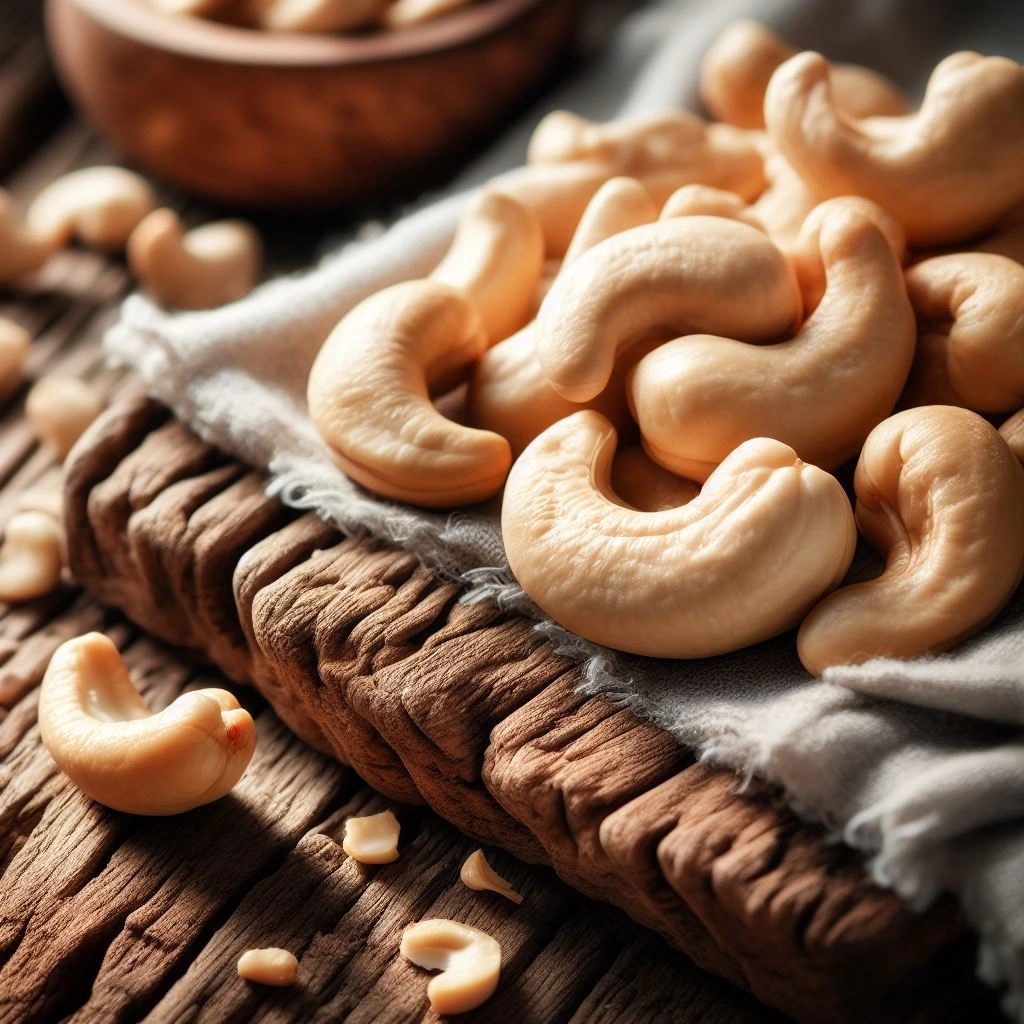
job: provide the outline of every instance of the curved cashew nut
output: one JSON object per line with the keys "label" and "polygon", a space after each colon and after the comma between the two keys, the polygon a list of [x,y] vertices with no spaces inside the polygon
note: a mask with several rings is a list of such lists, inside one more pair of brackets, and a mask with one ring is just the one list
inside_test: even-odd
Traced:
{"label": "curved cashew nut", "polygon": [[80,379],[53,374],[42,377],[33,385],[26,398],[25,407],[26,417],[41,441],[50,446],[59,458],[63,459],[87,428],[99,415],[102,410],[101,400],[92,387]]}
{"label": "curved cashew nut", "polygon": [[[702,100],[713,117],[743,128],[760,129],[764,127],[764,96],[772,75],[779,66],[798,52],[759,23],[749,20],[740,20],[727,27],[707,51],[701,64],[699,89]],[[909,110],[907,99],[894,83],[866,67],[839,64],[832,68],[837,105],[851,116],[900,116]]]}
{"label": "curved cashew nut", "polygon": [[937,404],[958,404],[979,412],[1002,412],[1014,410],[1024,402],[1024,267],[1003,256],[974,252],[932,257],[908,269],[905,275],[908,293],[920,325],[917,358],[903,399],[906,406]]}
{"label": "curved cashew nut", "polygon": [[429,277],[462,291],[473,301],[481,315],[485,330],[492,345],[512,335],[526,324],[534,312],[537,291],[543,273],[545,245],[541,224],[536,216],[522,204],[502,192],[487,190],[472,199],[461,216],[452,246]]}
{"label": "curved cashew nut", "polygon": [[26,219],[29,228],[40,236],[49,239],[55,247],[66,245],[73,237],[87,244],[107,249],[118,249],[124,246],[133,230],[157,205],[155,193],[146,180],[137,174],[117,166],[96,166],[73,172],[56,179],[38,194],[27,210]]}
{"label": "curved cashew nut", "polygon": [[21,213],[12,197],[0,188],[0,284],[10,283],[38,269],[52,256],[58,246],[55,240],[40,233],[24,223]]}
{"label": "curved cashew nut", "polygon": [[537,355],[552,386],[571,401],[584,402],[599,394],[610,378],[617,354],[633,343],[655,335],[670,337],[707,329],[750,341],[767,341],[792,331],[803,310],[793,269],[780,251],[758,230],[738,221],[696,216],[661,221],[626,231],[597,245],[560,274],[537,314]]}
{"label": "curved cashew nut", "polygon": [[1024,407],[1007,419],[999,428],[999,432],[1006,442],[1017,459],[1024,465]]}
{"label": "curved cashew nut", "polygon": [[31,335],[24,327],[4,317],[0,317],[0,401],[9,397],[20,385],[26,358],[31,344]]}
{"label": "curved cashew nut", "polygon": [[370,27],[377,24],[389,0],[262,0],[255,12],[256,24],[262,29],[280,32],[346,32]]}
{"label": "curved cashew nut", "polygon": [[794,448],[801,459],[830,470],[856,455],[871,429],[892,412],[907,376],[914,354],[915,320],[905,291],[901,269],[888,242],[875,223],[851,209],[834,206],[819,225],[818,243],[828,282],[823,301],[790,340],[771,345],[750,345],[727,338],[702,335],[680,338],[654,350],[636,365],[630,383],[630,402],[647,452],[661,465],[682,476],[703,480],[736,446],[753,437],[772,437]]}
{"label": "curved cashew nut", "polygon": [[877,426],[865,443],[855,474],[856,520],[866,536],[886,557],[886,566],[879,578],[838,589],[810,612],[798,633],[798,653],[807,670],[817,676],[828,666],[859,663],[877,656],[906,658],[944,651],[985,627],[1011,596],[1024,574],[1024,470],[995,429],[972,411],[946,406],[933,406],[903,411]]}
{"label": "curved cashew nut", "polygon": [[400,945],[400,954],[421,968],[442,971],[428,983],[427,992],[431,1008],[436,1014],[455,1014],[467,1012],[483,1003],[493,994],[498,985],[501,962],[501,947],[494,938],[482,931],[454,921],[442,919],[430,919],[418,922],[405,928]]}
{"label": "curved cashew nut", "polygon": [[752,213],[752,207],[740,196],[735,193],[700,184],[689,184],[675,191],[665,202],[660,212],[659,219],[665,219],[687,216],[713,216],[740,221],[764,232],[764,227],[760,220]]}
{"label": "curved cashew nut", "polygon": [[646,512],[659,512],[679,507],[694,499],[701,491],[700,483],[676,475],[654,462],[641,446],[623,446],[616,452],[611,468],[610,483],[613,494],[627,507]]}
{"label": "curved cashew nut", "polygon": [[763,640],[795,624],[814,601],[841,580],[854,554],[855,529],[850,505],[839,483],[824,471],[801,462],[789,447],[762,437],[739,446],[710,476],[700,495],[679,509],[652,513],[626,510],[610,496],[609,474],[616,440],[614,428],[596,412],[582,411],[553,425],[522,454],[509,475],[502,508],[502,530],[510,566],[526,593],[557,622],[587,639],[636,654],[682,658],[712,656]]}
{"label": "curved cashew nut", "polygon": [[62,563],[62,531],[58,520],[41,511],[24,511],[15,514],[5,527],[3,544],[0,548],[0,601],[11,603],[37,599],[53,591],[60,582]]}
{"label": "curved cashew nut", "polygon": [[382,290],[355,307],[328,336],[310,371],[307,394],[310,416],[347,475],[378,494],[428,507],[446,507],[483,501],[501,488],[512,458],[507,440],[492,432],[464,427],[443,417],[430,402],[429,393],[441,393],[465,378],[488,344],[478,313],[471,301],[456,290],[435,281],[410,281]]}
{"label": "curved cashew nut", "polygon": [[193,310],[217,307],[241,299],[252,290],[258,276],[262,255],[260,239],[253,227],[240,219],[215,222],[186,232],[178,216],[170,209],[162,208],[152,212],[133,231],[127,245],[127,257],[130,268],[148,292],[163,306]]}
{"label": "curved cashew nut", "polygon": [[596,192],[581,216],[564,257],[563,266],[569,265],[600,242],[628,229],[653,222],[658,219],[658,208],[647,189],[636,179],[623,176],[608,179]]}
{"label": "curved cashew nut", "polygon": [[43,742],[61,770],[82,791],[101,804],[124,812],[148,815],[177,814],[225,796],[240,779],[253,753],[256,739],[253,720],[230,693],[220,689],[206,689],[181,695],[167,709],[152,715],[132,683],[116,646],[102,634],[90,633],[65,642],[55,652],[44,675],[39,700],[39,725]]}
{"label": "curved cashew nut", "polygon": [[787,61],[774,73],[765,98],[765,118],[772,142],[814,190],[825,196],[855,194],[871,199],[900,218],[913,245],[937,245],[954,243],[986,230],[1024,200],[1024,177],[1019,170],[1024,163],[1024,67],[1004,58],[983,58],[971,53],[958,53],[942,61],[933,72],[919,113],[902,118],[850,118],[836,109],[827,62],[818,53],[805,52]]}

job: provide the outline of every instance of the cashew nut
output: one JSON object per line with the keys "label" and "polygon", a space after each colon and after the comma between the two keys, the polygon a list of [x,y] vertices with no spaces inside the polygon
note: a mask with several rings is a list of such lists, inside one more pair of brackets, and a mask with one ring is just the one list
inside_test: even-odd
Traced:
{"label": "cashew nut", "polygon": [[92,387],[85,382],[75,378],[57,375],[48,375],[39,379],[27,394],[25,408],[26,416],[40,440],[49,445],[62,460],[86,429],[102,410],[101,400]]}
{"label": "cashew nut", "polygon": [[279,948],[248,949],[239,959],[237,969],[239,976],[244,979],[255,983],[276,986],[290,986],[296,982],[299,971],[299,962],[292,952]]}
{"label": "cashew nut", "polygon": [[1006,420],[999,428],[999,432],[1019,461],[1024,465],[1024,406],[1013,415]]}
{"label": "cashew nut", "polygon": [[361,303],[345,317],[326,340],[311,369],[307,393],[310,416],[346,474],[378,494],[428,507],[447,507],[481,501],[498,492],[512,459],[507,440],[492,432],[464,427],[443,417],[430,402],[430,393],[443,393],[468,375],[475,360],[487,349],[487,338],[473,302],[454,289],[435,281],[411,281],[384,289]]}
{"label": "cashew nut", "polygon": [[493,891],[505,897],[517,905],[523,903],[523,896],[514,889],[508,881],[497,874],[488,862],[482,850],[478,849],[471,854],[463,864],[460,873],[460,879],[468,888],[478,891]]}
{"label": "cashew nut", "polygon": [[658,208],[647,189],[636,179],[623,176],[608,179],[596,192],[581,216],[564,257],[563,265],[569,265],[600,242],[628,229],[653,222],[658,219]]}
{"label": "cashew nut", "polygon": [[271,31],[288,32],[338,32],[351,31],[371,27],[377,23],[387,5],[388,0],[263,0],[257,6],[254,17],[258,27]]}
{"label": "cashew nut", "polygon": [[1003,412],[1017,409],[1024,400],[1024,267],[1003,256],[973,252],[933,257],[906,270],[907,291],[920,323],[917,357],[904,397],[904,405],[957,404],[981,412]]}
{"label": "cashew nut", "polygon": [[89,797],[115,810],[144,815],[174,815],[225,796],[240,779],[253,753],[256,738],[253,720],[230,693],[220,689],[205,689],[180,695],[167,709],[152,715],[132,683],[116,646],[103,634],[91,633],[64,642],[55,652],[44,675],[39,700],[39,723],[42,741],[62,772]]}
{"label": "cashew nut", "polygon": [[765,99],[765,120],[774,145],[814,190],[824,196],[856,194],[875,201],[900,219],[912,245],[948,245],[987,230],[1024,200],[1024,117],[1024,68],[1012,61],[965,52],[946,57],[933,71],[919,113],[900,118],[850,118],[836,108],[828,63],[817,53],[806,52],[789,59],[773,74]]}
{"label": "cashew nut", "polygon": [[31,335],[24,327],[4,317],[0,317],[0,401],[5,400],[18,388],[22,380],[24,364],[31,344]]}
{"label": "cashew nut", "polygon": [[466,4],[470,0],[397,0],[386,10],[384,18],[386,26],[393,28],[398,28],[433,19]]}
{"label": "cashew nut", "polygon": [[886,567],[878,578],[842,588],[823,600],[806,618],[798,634],[798,654],[807,670],[817,676],[828,666],[859,663],[878,656],[906,658],[944,651],[980,630],[998,613],[1024,576],[1024,470],[995,429],[975,413],[947,405],[906,410],[880,423],[866,440],[855,474],[856,518],[861,530],[886,558]]}
{"label": "cashew nut", "polygon": [[389,810],[377,814],[346,818],[343,850],[348,856],[362,864],[383,864],[390,863],[398,859],[398,840],[400,832],[400,825],[393,813]]}
{"label": "cashew nut", "polygon": [[715,655],[761,641],[794,625],[817,599],[841,580],[852,558],[855,542],[853,515],[841,485],[826,472],[801,462],[786,444],[763,438],[745,442],[712,473],[699,496],[680,508],[654,513],[626,510],[611,497],[609,477],[616,438],[614,428],[596,412],[582,411],[558,422],[538,437],[515,463],[507,481],[502,510],[502,532],[511,569],[528,595],[558,623],[583,637],[625,651],[660,657],[691,658]]}
{"label": "cashew nut", "polygon": [[73,238],[87,244],[107,249],[118,249],[124,246],[133,230],[157,205],[155,193],[146,180],[131,171],[116,166],[98,166],[83,169],[60,177],[44,188],[29,206],[26,217],[28,227],[40,236],[49,239],[55,247],[63,246]]}
{"label": "cashew nut", "polygon": [[761,231],[734,220],[696,216],[666,220],[625,231],[599,244],[562,272],[543,302],[536,321],[537,356],[552,386],[567,398],[582,403],[599,394],[609,381],[617,354],[633,343],[655,335],[671,337],[706,329],[750,341],[766,341],[791,332],[803,311],[797,283],[789,262]]}
{"label": "cashew nut", "polygon": [[499,943],[487,933],[458,922],[442,919],[429,919],[412,924],[404,931],[400,945],[400,954],[419,967],[442,972],[428,983],[427,993],[431,1009],[438,1014],[455,1014],[467,1012],[482,1004],[493,994],[498,985],[501,963],[501,949]]}
{"label": "cashew nut", "polygon": [[224,305],[242,298],[252,290],[259,274],[262,252],[259,236],[250,224],[240,220],[229,220],[211,223],[186,232],[178,216],[171,209],[161,208],[152,212],[133,231],[127,245],[127,257],[130,268],[148,292],[165,307],[185,309],[205,309]]}
{"label": "cashew nut", "polygon": [[676,508],[688,503],[700,493],[700,483],[680,477],[654,462],[640,445],[629,446],[620,446],[612,462],[610,481],[612,496],[617,497],[625,506],[644,512],[657,512]]}
{"label": "cashew nut", "polygon": [[21,511],[12,516],[5,529],[3,544],[0,548],[0,601],[11,603],[33,600],[49,593],[57,587],[60,581],[62,565],[62,532],[59,521],[46,513],[38,511]]}
{"label": "cashew nut", "polygon": [[751,211],[751,206],[741,197],[735,193],[699,184],[690,184],[678,189],[666,201],[660,213],[660,219],[687,216],[714,216],[741,221],[759,230],[764,230],[762,223]]}
{"label": "cashew nut", "polygon": [[42,266],[58,247],[54,240],[41,234],[23,222],[22,216],[13,198],[4,190],[0,188],[0,285],[10,283]]}
{"label": "cashew nut", "polygon": [[[700,70],[700,94],[705,105],[715,118],[746,129],[764,128],[764,97],[771,76],[779,66],[798,52],[759,23],[749,20],[732,22],[705,53]],[[891,81],[871,70],[862,66],[840,64],[832,67],[837,106],[852,117],[903,115],[909,108],[905,96]]]}
{"label": "cashew nut", "polygon": [[904,287],[901,269],[886,238],[874,223],[853,209],[835,205],[821,221],[817,241],[827,277],[827,289],[819,306],[790,340],[771,345],[750,345],[727,338],[702,335],[679,338],[654,350],[636,365],[630,383],[630,401],[646,449],[656,462],[680,475],[702,481],[736,446],[753,437],[772,437],[792,447],[803,460],[830,470],[856,455],[871,429],[892,412],[906,379],[914,353],[915,321]]}
{"label": "cashew nut", "polygon": [[479,311],[491,345],[509,337],[525,325],[534,312],[537,290],[543,272],[545,245],[541,225],[537,217],[518,201],[500,192],[487,190],[474,198],[463,213],[452,245],[430,278],[462,291],[473,301]]}

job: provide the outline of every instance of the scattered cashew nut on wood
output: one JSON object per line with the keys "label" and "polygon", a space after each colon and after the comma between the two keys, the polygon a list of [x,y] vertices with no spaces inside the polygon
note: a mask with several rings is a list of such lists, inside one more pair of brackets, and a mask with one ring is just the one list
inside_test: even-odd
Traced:
{"label": "scattered cashew nut on wood", "polygon": [[15,392],[22,382],[24,367],[31,343],[31,335],[24,327],[4,317],[0,317],[0,401],[5,400]]}
{"label": "scattered cashew nut on wood", "polygon": [[63,534],[59,519],[43,511],[28,510],[16,512],[4,528],[3,543],[0,547],[0,602],[17,603],[32,600],[45,596],[55,589],[60,582],[63,560],[62,554]]}
{"label": "scattered cashew nut on wood", "polygon": [[0,285],[10,284],[40,268],[56,251],[57,246],[53,238],[43,234],[27,225],[19,208],[12,197],[0,188]]}
{"label": "scattered cashew nut on wood", "polygon": [[494,870],[488,862],[482,850],[478,849],[467,858],[460,870],[460,879],[467,887],[477,891],[491,891],[503,896],[517,905],[523,903],[523,896],[513,888],[511,884]]}
{"label": "scattered cashew nut on wood", "polygon": [[387,810],[377,814],[361,816],[352,816],[346,819],[343,849],[348,856],[362,864],[383,864],[390,863],[398,859],[398,841],[401,827],[393,812]]}
{"label": "scattered cashew nut on wood", "polygon": [[239,959],[237,969],[239,976],[244,979],[255,983],[273,986],[290,986],[297,980],[299,971],[299,962],[292,952],[276,947],[247,950]]}
{"label": "scattered cashew nut on wood", "polygon": [[93,388],[85,382],[73,377],[52,374],[40,378],[33,386],[26,398],[25,410],[27,418],[40,440],[49,446],[59,458],[63,459],[92,422],[97,418],[102,410],[102,402]]}

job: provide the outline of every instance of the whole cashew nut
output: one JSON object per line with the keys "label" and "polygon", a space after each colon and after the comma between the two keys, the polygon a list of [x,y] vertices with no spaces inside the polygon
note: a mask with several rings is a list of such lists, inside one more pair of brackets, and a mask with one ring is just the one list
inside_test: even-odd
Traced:
{"label": "whole cashew nut", "polygon": [[171,209],[161,208],[152,212],[133,231],[127,245],[127,257],[130,268],[145,288],[160,304],[170,308],[198,310],[217,307],[241,299],[251,291],[259,274],[262,252],[259,236],[252,226],[240,220],[214,222],[186,232],[178,216]]}
{"label": "whole cashew nut", "polygon": [[839,589],[815,607],[802,624],[797,638],[799,657],[809,672],[818,676],[827,666],[859,663],[878,656],[908,658],[944,651],[979,631],[1000,611],[1024,575],[1024,470],[995,429],[975,413],[946,405],[905,410],[881,423],[866,440],[855,474],[856,518],[862,532],[886,557],[886,568],[878,578]]}
{"label": "whole cashew nut", "polygon": [[448,507],[485,500],[500,489],[512,459],[507,440],[492,432],[464,427],[443,417],[430,402],[430,393],[443,393],[468,375],[475,360],[487,349],[487,338],[475,305],[459,291],[435,281],[410,281],[384,289],[361,303],[344,318],[326,340],[310,371],[307,394],[310,416],[346,474],[378,494],[428,507]]}
{"label": "whole cashew nut", "polygon": [[610,494],[609,476],[616,439],[614,428],[596,412],[582,411],[555,424],[535,440],[514,465],[506,485],[501,528],[511,569],[528,595],[559,624],[583,637],[625,651],[659,657],[688,658],[712,656],[763,640],[793,626],[819,597],[841,580],[853,556],[856,532],[849,503],[839,483],[824,471],[801,462],[789,447],[764,437],[740,445],[710,476],[699,496],[680,508],[652,513],[624,509]]}
{"label": "whole cashew nut", "polygon": [[559,393],[576,402],[589,401],[608,384],[618,352],[652,335],[671,337],[698,331],[713,331],[749,341],[768,341],[791,332],[803,311],[796,278],[788,261],[763,233],[746,224],[721,218],[696,216],[665,220],[625,231],[599,244],[562,272],[543,302],[536,321],[537,354],[548,380]]}
{"label": "whole cashew nut", "polygon": [[[726,28],[705,54],[700,69],[700,95],[709,112],[717,119],[747,129],[764,128],[764,97],[771,76],[779,66],[798,52],[759,23],[749,20],[739,20]],[[839,64],[832,68],[837,105],[850,116],[899,116],[909,110],[907,99],[896,85],[883,76],[865,67]]]}
{"label": "whole cashew nut", "polygon": [[62,531],[58,520],[41,511],[24,511],[14,514],[5,527],[3,544],[0,548],[0,601],[11,603],[33,600],[46,595],[56,588],[60,581],[62,565]]}
{"label": "whole cashew nut", "polygon": [[21,384],[25,362],[31,343],[31,335],[24,327],[4,317],[0,317],[0,402],[9,397]]}
{"label": "whole cashew nut", "polygon": [[648,190],[636,179],[619,175],[606,181],[595,193],[580,218],[563,260],[563,267],[573,263],[582,255],[604,240],[631,228],[650,223],[658,219],[659,211]]}
{"label": "whole cashew nut", "polygon": [[949,245],[987,230],[1024,200],[1024,116],[1024,68],[1012,61],[965,52],[949,56],[934,69],[919,113],[901,118],[850,118],[836,108],[828,63],[818,54],[806,51],[785,62],[773,75],[765,99],[765,119],[772,142],[809,185],[823,196],[856,194],[871,199],[900,218],[911,245]]}
{"label": "whole cashew nut", "polygon": [[518,201],[500,192],[487,190],[472,199],[461,216],[453,243],[442,260],[430,275],[430,279],[446,284],[463,292],[473,301],[479,311],[491,345],[509,337],[524,326],[532,316],[544,267],[545,244],[541,225],[537,217]]}
{"label": "whole cashew nut", "polygon": [[922,261],[905,271],[907,291],[919,322],[918,354],[904,397],[904,405],[959,404],[979,412],[1006,412],[1024,405],[1024,266],[1003,256],[973,252],[940,256]]}
{"label": "whole cashew nut", "polygon": [[173,815],[216,800],[231,790],[245,772],[257,741],[252,719],[231,694],[218,688],[184,693],[162,712],[151,714],[132,683],[116,646],[103,634],[91,633],[66,641],[55,652],[44,675],[39,700],[39,724],[43,742],[60,769],[84,793],[105,806],[130,813],[148,815]]}
{"label": "whole cashew nut", "polygon": [[501,962],[501,949],[499,943],[487,933],[458,922],[442,919],[428,919],[411,925],[404,930],[400,945],[400,954],[421,968],[442,972],[428,983],[427,992],[431,1009],[438,1014],[455,1014],[467,1012],[482,1004],[494,993],[499,981]]}
{"label": "whole cashew nut", "polygon": [[20,210],[12,197],[0,188],[0,285],[11,283],[41,267],[53,254],[58,247],[55,240],[40,233],[24,223]]}
{"label": "whole cashew nut", "polygon": [[772,437],[792,447],[803,460],[830,470],[856,455],[871,429],[892,412],[906,379],[914,354],[915,320],[904,288],[902,271],[887,240],[875,223],[855,210],[833,205],[820,224],[817,241],[827,277],[827,289],[821,303],[791,339],[773,345],[750,345],[727,338],[702,335],[679,338],[654,350],[637,363],[630,381],[630,401],[646,450],[657,463],[682,476],[702,481],[736,446],[753,437]]}
{"label": "whole cashew nut", "polygon": [[389,0],[263,0],[256,7],[255,20],[259,28],[279,32],[345,32],[371,27],[377,23]]}
{"label": "whole cashew nut", "polygon": [[73,237],[87,244],[107,249],[118,249],[124,246],[133,230],[157,205],[155,192],[144,178],[123,168],[112,166],[98,166],[75,171],[56,179],[38,194],[27,210],[26,220],[30,230],[47,239],[56,247],[66,245]]}
{"label": "whole cashew nut", "polygon": [[1013,415],[1003,422],[999,429],[999,433],[1004,439],[1017,459],[1024,465],[1024,406]]}
{"label": "whole cashew nut", "polygon": [[59,458],[63,459],[87,428],[99,415],[103,407],[100,398],[90,385],[76,378],[51,374],[40,378],[33,386],[26,397],[25,408],[26,417],[40,440],[49,446]]}

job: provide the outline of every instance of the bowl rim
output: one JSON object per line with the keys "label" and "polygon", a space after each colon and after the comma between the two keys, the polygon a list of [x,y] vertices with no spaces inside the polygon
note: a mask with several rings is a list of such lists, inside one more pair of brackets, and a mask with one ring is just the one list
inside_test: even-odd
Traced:
{"label": "bowl rim", "polygon": [[267,32],[159,10],[140,0],[61,0],[74,6],[109,30],[140,43],[184,56],[226,63],[272,66],[307,66],[371,63],[404,59],[458,47],[495,32],[548,0],[488,0],[484,3],[473,3],[432,20],[405,28],[363,36],[350,36]]}

